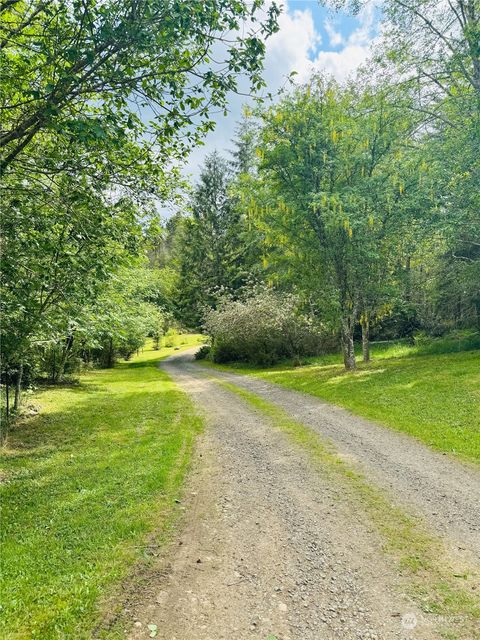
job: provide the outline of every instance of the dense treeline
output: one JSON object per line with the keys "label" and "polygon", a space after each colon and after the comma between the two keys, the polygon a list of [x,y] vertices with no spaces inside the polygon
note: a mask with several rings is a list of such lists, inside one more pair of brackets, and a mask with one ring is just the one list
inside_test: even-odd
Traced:
{"label": "dense treeline", "polygon": [[149,335],[157,339],[170,323],[209,329],[218,355],[267,361],[342,345],[346,368],[355,368],[354,340],[362,340],[364,360],[369,361],[369,341],[480,328],[480,9],[478,0],[458,0],[448,3],[389,0],[383,4],[384,35],[369,69],[343,85],[320,75],[283,92],[275,101],[246,110],[227,159],[215,153],[207,157],[197,183],[190,191],[189,203],[162,226],[156,212],[159,201],[176,199],[184,183],[178,164],[213,126],[212,113],[227,106],[229,92],[238,90],[240,75],[248,77],[252,91],[260,89],[264,40],[277,29],[277,6],[227,0],[139,0],[71,2],[9,0],[0,4],[1,23],[2,283],[2,386],[8,410],[19,405],[21,389],[40,376],[57,383],[67,373],[86,365],[112,366],[118,357],[129,357]]}
{"label": "dense treeline", "polygon": [[[345,86],[319,75],[285,93],[273,106],[257,109],[241,122],[231,165],[214,154],[208,158],[192,199],[192,213],[176,224],[179,314],[199,326],[206,306],[221,306],[222,312],[215,323],[207,321],[220,359],[224,359],[224,336],[237,330],[239,345],[244,338],[225,306],[225,295],[232,297],[231,309],[249,297],[248,283],[263,281],[273,288],[300,296],[298,313],[315,313],[327,347],[337,335],[342,346],[346,369],[355,368],[354,338],[361,335],[364,360],[368,362],[370,337],[383,339],[412,336],[417,332],[438,335],[458,329],[480,329],[480,10],[477,2],[459,0],[448,7],[429,0],[412,3],[391,1],[385,5],[388,29],[374,72],[362,73]],[[272,308],[272,331],[276,313]]]}
{"label": "dense treeline", "polygon": [[214,125],[211,113],[226,108],[228,95],[244,77],[253,91],[262,86],[261,74],[265,39],[276,30],[278,10],[274,3],[266,11],[260,3],[226,0],[189,0],[121,0],[109,1],[9,0],[0,3],[1,97],[0,153],[2,220],[2,387],[6,416],[19,405],[21,389],[42,375],[55,382],[83,362],[112,366],[117,356],[128,357],[150,335],[156,338],[169,320],[171,279],[168,270],[156,270],[148,259],[158,233],[158,202],[177,197],[179,181],[178,163]]}

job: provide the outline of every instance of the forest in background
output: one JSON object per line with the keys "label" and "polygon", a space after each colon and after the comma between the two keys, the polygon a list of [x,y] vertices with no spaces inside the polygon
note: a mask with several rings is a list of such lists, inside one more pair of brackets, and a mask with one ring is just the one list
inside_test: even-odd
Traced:
{"label": "forest in background", "polygon": [[[205,161],[198,183],[190,188],[180,173],[180,162],[213,126],[212,111],[226,108],[229,92],[237,90],[240,71],[249,78],[253,94],[262,88],[261,72],[265,38],[277,29],[278,8],[272,3],[269,13],[260,12],[258,4],[215,2],[206,10],[203,2],[139,2],[108,3],[2,2],[2,276],[2,376],[7,416],[18,410],[22,391],[43,377],[54,382],[89,366],[113,366],[117,357],[129,358],[149,335],[156,340],[171,327],[202,328],[213,337],[211,356],[218,361],[241,359],[268,362],[342,347],[346,369],[355,369],[354,341],[362,339],[364,360],[369,360],[369,340],[436,337],[456,331],[479,332],[480,312],[480,8],[477,0],[459,0],[447,7],[430,0],[412,3],[390,0],[384,4],[385,35],[370,66],[345,85],[318,75],[302,86],[291,83],[279,97],[245,109],[228,159],[214,152]],[[157,215],[158,201],[176,201],[177,213],[164,224]],[[225,59],[216,64],[210,56],[220,32]],[[246,19],[253,25],[246,37],[228,37]]]}

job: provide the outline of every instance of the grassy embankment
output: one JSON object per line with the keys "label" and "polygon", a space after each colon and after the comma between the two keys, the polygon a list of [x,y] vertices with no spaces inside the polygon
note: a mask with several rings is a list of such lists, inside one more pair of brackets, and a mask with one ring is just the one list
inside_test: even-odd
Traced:
{"label": "grassy embankment", "polygon": [[[372,362],[366,365],[359,363],[356,373],[345,373],[339,354],[308,359],[304,366],[297,367],[287,363],[268,368],[249,367],[245,365],[234,365],[234,370],[260,377],[270,382],[313,395],[346,408],[357,414],[413,436],[439,451],[453,453],[465,460],[480,463],[480,340],[471,338],[466,340],[438,340],[422,346],[411,346],[404,343],[386,343],[372,346]],[[233,367],[221,367],[231,371]]]}
{"label": "grassy embankment", "polygon": [[194,415],[189,400],[156,365],[159,359],[181,348],[198,344],[198,336],[175,336],[168,339],[172,346],[159,351],[145,350],[131,361],[121,363],[113,370],[98,370],[81,376],[80,384],[39,390],[32,399],[39,409],[38,415],[23,420],[14,428],[4,451],[2,504],[3,578],[0,634],[2,638],[42,638],[91,638],[109,597],[140,561],[147,561],[144,544],[164,541],[175,519],[176,505],[195,436],[201,428],[201,420]]}

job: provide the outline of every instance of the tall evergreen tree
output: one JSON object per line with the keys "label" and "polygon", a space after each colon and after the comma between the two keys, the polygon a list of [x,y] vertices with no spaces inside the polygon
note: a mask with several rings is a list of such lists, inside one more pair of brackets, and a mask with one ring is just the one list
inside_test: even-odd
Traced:
{"label": "tall evergreen tree", "polygon": [[239,176],[251,174],[255,170],[256,164],[256,152],[258,128],[258,123],[253,119],[249,113],[245,111],[235,130],[235,138],[232,140],[234,147],[231,153],[232,157],[231,165],[235,174]]}
{"label": "tall evergreen tree", "polygon": [[193,327],[201,324],[203,305],[214,306],[219,295],[226,293],[233,293],[247,283],[251,264],[245,261],[245,245],[243,238],[246,228],[244,220],[231,189],[233,175],[228,162],[215,151],[207,156],[199,181],[195,188],[191,203],[191,215],[184,219],[179,242],[177,248],[179,272],[179,288],[178,305],[182,320]]}

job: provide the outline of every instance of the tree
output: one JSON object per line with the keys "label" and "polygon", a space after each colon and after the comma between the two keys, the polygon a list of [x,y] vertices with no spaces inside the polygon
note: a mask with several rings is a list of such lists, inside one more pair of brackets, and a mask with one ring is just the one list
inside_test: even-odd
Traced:
{"label": "tree", "polygon": [[83,309],[95,304],[105,283],[144,248],[139,240],[155,213],[155,199],[167,200],[178,189],[178,161],[213,127],[212,110],[226,109],[228,93],[238,91],[240,76],[247,76],[252,91],[262,86],[263,40],[277,29],[278,8],[273,3],[263,12],[262,3],[224,0],[182,2],[178,0],[78,0],[68,3],[57,0],[7,0],[0,3],[1,125],[0,139],[3,221],[3,358],[2,381],[19,385],[39,344],[56,345],[61,353],[69,343],[69,325],[77,323]]}
{"label": "tree", "polygon": [[[97,297],[103,285],[113,271],[129,260],[129,255],[135,253],[140,243],[141,231],[133,204],[124,198],[110,203],[103,195],[79,180],[66,182],[60,178],[57,184],[46,190],[43,184],[23,187],[15,185],[3,199],[11,215],[2,217],[2,357],[4,368],[17,369],[28,363],[33,344],[47,343],[60,332],[65,338],[69,318],[75,318],[83,307]],[[5,187],[10,187],[7,177]]]}
{"label": "tree", "polygon": [[[247,3],[228,0],[213,0],[206,6],[203,0],[114,0],[65,3],[57,0],[7,1],[0,5],[2,24],[0,34],[2,57],[2,126],[0,144],[3,154],[2,171],[11,166],[41,133],[68,140],[72,137],[87,142],[101,140],[103,146],[117,147],[120,141],[135,141],[142,148],[136,160],[139,165],[155,151],[159,161],[183,154],[213,124],[209,115],[211,108],[226,108],[227,93],[238,90],[238,76],[244,71],[254,89],[262,85],[261,73],[264,48],[263,39],[275,31],[279,9],[272,3],[259,21],[262,2]],[[241,27],[249,22],[252,26],[241,36]]]}
{"label": "tree", "polygon": [[445,329],[459,327],[477,326],[480,318],[480,146],[480,109],[476,115],[466,110],[457,111],[458,105],[447,99],[443,108],[458,126],[452,127],[441,124],[430,137],[427,149],[434,171],[435,182],[439,193],[437,217],[442,240],[438,247],[436,263],[432,267],[432,275],[429,289],[432,299],[437,301],[434,307],[435,324],[437,331],[442,325]]}
{"label": "tree", "polygon": [[[383,32],[385,48],[377,54],[377,61],[384,68],[393,65],[396,71],[396,79],[404,82],[415,81],[418,93],[419,105],[424,104],[427,110],[433,103],[434,109],[439,95],[457,95],[463,92],[466,86],[475,91],[480,97],[480,3],[476,0],[450,0],[444,3],[433,0],[387,0],[382,5]],[[336,0],[332,2],[327,1],[323,4],[331,4],[337,8],[348,8],[355,13],[367,3],[362,0]],[[424,114],[431,117],[434,112]]]}
{"label": "tree", "polygon": [[52,385],[60,382],[65,375],[77,372],[86,364],[96,364],[108,368],[113,367],[120,356],[127,359],[137,350],[142,347],[147,336],[160,338],[165,328],[166,316],[161,308],[147,300],[152,293],[149,285],[155,278],[155,274],[149,269],[138,265],[134,267],[122,268],[106,282],[94,303],[72,310],[72,315],[63,317],[56,325],[56,331],[48,333],[48,339],[33,345],[31,356],[37,359],[38,374],[47,376]]}
{"label": "tree", "polygon": [[256,150],[258,139],[258,120],[252,117],[252,113],[247,109],[245,109],[241,120],[238,124],[235,131],[235,136],[232,142],[234,147],[231,153],[232,157],[231,165],[235,174],[240,177],[251,175],[256,166]]}
{"label": "tree", "polygon": [[122,269],[111,278],[94,304],[84,309],[79,319],[79,343],[88,358],[97,359],[103,367],[113,367],[118,357],[122,357],[128,360],[132,354],[143,346],[147,335],[159,340],[164,332],[168,314],[162,307],[154,303],[158,283],[155,271],[141,265]]}
{"label": "tree", "polygon": [[233,178],[228,162],[214,151],[207,157],[197,185],[194,190],[191,203],[191,215],[183,219],[181,237],[177,248],[179,268],[179,303],[180,315],[189,326],[200,326],[203,313],[203,307],[214,306],[218,296],[227,292],[235,292],[248,282],[253,262],[249,244],[246,240],[247,229],[245,221],[231,188]]}
{"label": "tree", "polygon": [[[405,154],[405,142],[412,128],[411,119],[389,105],[384,92],[373,93],[367,90],[360,93],[353,87],[342,88],[317,76],[305,87],[299,88],[264,113],[264,127],[261,133],[261,175],[273,186],[271,203],[258,212],[279,246],[295,247],[294,253],[300,254],[295,263],[317,264],[314,270],[319,279],[317,291],[331,291],[334,297],[329,303],[330,313],[337,317],[340,327],[345,367],[349,370],[355,368],[353,337],[356,324],[361,317],[364,333],[364,356],[368,360],[368,330],[372,314],[385,298],[384,285],[389,273],[386,246],[393,244],[390,235],[399,230],[398,220],[405,224],[412,209],[413,194],[419,178],[418,157],[410,148]],[[312,286],[311,272],[304,278],[297,273],[298,285]],[[404,156],[413,158],[404,163]]]}
{"label": "tree", "polygon": [[438,276],[435,297],[443,302],[443,314],[446,310],[442,273],[457,273],[459,281],[463,283],[462,306],[467,317],[474,318],[477,314],[480,232],[479,196],[480,190],[480,85],[480,3],[476,0],[452,0],[444,4],[433,0],[388,0],[383,7],[386,26],[383,48],[377,58],[381,67],[390,73],[392,81],[411,95],[411,108],[422,114],[427,142],[427,162],[435,168],[439,211],[439,218],[444,242],[439,245],[439,264],[432,269]]}

